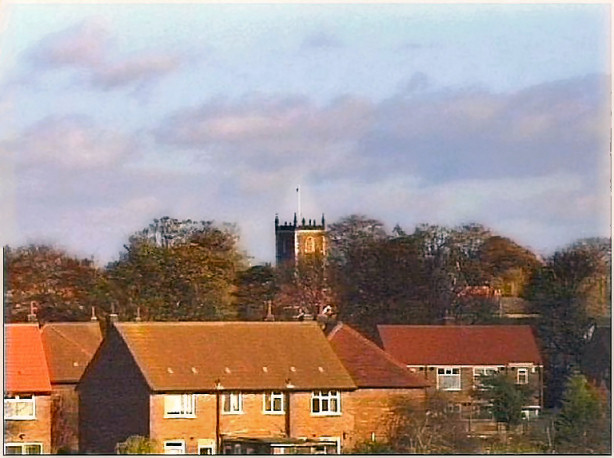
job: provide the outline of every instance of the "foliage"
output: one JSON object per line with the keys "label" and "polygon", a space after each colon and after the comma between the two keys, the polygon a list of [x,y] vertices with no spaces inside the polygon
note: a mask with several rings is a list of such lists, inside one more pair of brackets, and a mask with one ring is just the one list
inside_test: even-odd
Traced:
{"label": "foliage", "polygon": [[237,289],[235,294],[239,319],[248,321],[253,320],[260,321],[266,316],[266,304],[274,299],[279,289],[276,273],[275,269],[268,264],[251,267],[238,273],[237,278]]}
{"label": "foliage", "polygon": [[567,382],[562,402],[562,407],[556,419],[556,449],[558,453],[574,453],[587,454],[592,453],[611,454],[611,416],[610,405],[605,395],[599,392],[587,382],[584,376],[578,374],[570,377]]}
{"label": "foliage", "polygon": [[395,450],[386,442],[380,442],[376,441],[368,440],[356,444],[351,452],[354,455],[389,454],[395,453]]}
{"label": "foliage", "polygon": [[478,440],[467,436],[463,422],[456,413],[450,412],[447,408],[450,401],[444,394],[438,393],[429,399],[426,410],[411,403],[404,403],[397,406],[394,410],[394,416],[390,426],[390,438],[388,444],[394,453],[413,454],[442,454],[457,453],[466,454],[479,452],[480,445]]}
{"label": "foliage", "polygon": [[149,227],[132,236],[120,260],[108,266],[107,273],[111,300],[123,305],[117,312],[131,318],[138,306],[149,320],[200,320],[231,319],[237,316],[234,293],[238,272],[243,268],[244,258],[237,248],[238,238],[232,225],[217,226],[210,222],[180,221],[168,218],[153,221]]}
{"label": "foliage", "polygon": [[158,447],[157,443],[153,440],[142,436],[134,435],[127,438],[126,441],[116,444],[116,450],[117,454],[153,454],[158,451]]}
{"label": "foliage", "polygon": [[10,322],[26,321],[32,305],[40,322],[57,321],[87,321],[91,315],[91,308],[99,302],[98,287],[102,273],[96,268],[91,260],[75,258],[56,248],[44,245],[30,245],[14,249],[4,247],[5,287],[5,319]]}
{"label": "foliage", "polygon": [[474,391],[477,397],[488,402],[492,406],[491,410],[496,421],[505,423],[508,426],[520,424],[523,418],[522,413],[522,407],[528,404],[533,391],[526,385],[516,385],[514,382],[507,374],[500,373],[495,375],[481,377],[480,384],[480,388]]}
{"label": "foliage", "polygon": [[545,378],[547,388],[546,395],[547,405],[556,406],[560,401],[564,387],[564,382],[574,368],[579,367],[586,339],[587,332],[593,322],[589,312],[593,290],[591,286],[596,279],[605,279],[609,282],[609,259],[605,241],[590,240],[578,242],[563,250],[557,252],[547,260],[546,264],[535,272],[528,290],[529,298],[540,315],[538,330],[547,362]]}

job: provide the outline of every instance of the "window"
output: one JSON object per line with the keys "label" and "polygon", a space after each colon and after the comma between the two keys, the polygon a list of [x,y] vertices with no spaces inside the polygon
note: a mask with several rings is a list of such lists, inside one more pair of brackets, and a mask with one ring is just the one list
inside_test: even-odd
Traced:
{"label": "window", "polygon": [[457,391],[461,389],[461,385],[460,368],[456,367],[451,367],[447,368],[437,368],[437,388],[441,390],[448,391]]}
{"label": "window", "polygon": [[518,368],[517,371],[517,384],[528,384],[528,369],[526,368]]}
{"label": "window", "polygon": [[6,443],[4,447],[4,455],[26,455],[43,454],[43,448],[42,444],[38,443]]}
{"label": "window", "polygon": [[264,404],[263,409],[265,414],[280,414],[284,413],[284,393],[280,392],[271,392],[263,394]]}
{"label": "window", "polygon": [[242,414],[242,397],[241,393],[232,392],[222,394],[222,409],[223,413],[228,414]]}
{"label": "window", "polygon": [[164,442],[164,454],[169,454],[174,455],[181,454],[185,454],[185,440],[171,440]]}
{"label": "window", "polygon": [[338,415],[341,413],[340,398],[340,391],[316,391],[312,393],[312,414],[319,415]]}
{"label": "window", "polygon": [[7,420],[30,420],[36,418],[35,411],[35,397],[31,395],[29,396],[22,396],[8,397],[4,399],[4,418]]}
{"label": "window", "polygon": [[199,439],[198,442],[198,454],[201,455],[214,455],[215,453],[215,440],[213,439]]}
{"label": "window", "polygon": [[483,389],[482,384],[482,378],[485,377],[495,376],[498,372],[498,368],[494,367],[478,367],[473,369],[474,388],[479,389]]}
{"label": "window", "polygon": [[164,399],[165,409],[165,418],[191,418],[195,417],[195,394],[177,394],[175,395],[165,395]]}
{"label": "window", "polygon": [[305,253],[314,253],[315,251],[315,242],[314,238],[310,236],[305,239]]}

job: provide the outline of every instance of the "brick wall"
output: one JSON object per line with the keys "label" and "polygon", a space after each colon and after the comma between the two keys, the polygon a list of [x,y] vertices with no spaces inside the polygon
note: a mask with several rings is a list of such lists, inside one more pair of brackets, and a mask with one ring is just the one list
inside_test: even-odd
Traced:
{"label": "brick wall", "polygon": [[79,399],[79,449],[81,453],[99,453],[110,454],[114,453],[116,444],[124,441],[131,435],[149,436],[149,390],[128,349],[115,330],[112,328],[99,351],[85,373],[78,387]]}
{"label": "brick wall", "polygon": [[35,395],[36,420],[6,420],[4,430],[4,439],[5,443],[42,443],[43,447],[43,453],[51,453],[51,397],[48,395]]}
{"label": "brick wall", "polygon": [[349,445],[353,446],[361,442],[372,440],[374,435],[375,441],[384,441],[388,438],[390,423],[394,415],[397,406],[410,404],[417,409],[424,409],[426,400],[426,389],[359,389],[349,394],[349,408],[354,420],[354,428]]}

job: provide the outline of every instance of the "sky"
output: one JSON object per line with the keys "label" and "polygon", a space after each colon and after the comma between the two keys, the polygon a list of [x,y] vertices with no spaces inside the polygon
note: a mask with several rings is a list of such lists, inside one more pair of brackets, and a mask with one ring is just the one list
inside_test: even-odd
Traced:
{"label": "sky", "polygon": [[381,220],[389,230],[398,223],[407,233],[423,223],[453,226],[476,221],[545,257],[579,238],[610,235],[611,17],[610,4],[330,4],[110,3],[104,4],[9,2],[0,3],[0,239],[4,245],[53,244],[76,256],[92,258],[102,266],[118,257],[129,236],[160,217],[237,223],[243,248],[254,264],[274,261],[274,217],[290,221],[298,206],[296,188],[300,186],[301,214],[307,219],[325,216],[328,224],[355,213]]}

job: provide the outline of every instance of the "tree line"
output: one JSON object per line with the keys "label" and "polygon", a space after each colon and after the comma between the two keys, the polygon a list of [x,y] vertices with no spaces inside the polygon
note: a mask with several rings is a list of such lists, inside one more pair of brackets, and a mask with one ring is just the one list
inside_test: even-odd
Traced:
{"label": "tree line", "polygon": [[[468,324],[503,323],[498,299],[488,292],[496,291],[524,300],[530,311],[540,316],[535,322],[546,360],[546,402],[550,405],[561,405],[566,381],[579,364],[588,331],[598,314],[610,314],[611,240],[598,238],[580,240],[543,259],[513,241],[475,223],[456,227],[420,225],[410,232],[397,225],[389,232],[381,221],[360,215],[350,215],[330,225],[327,232],[329,248],[325,258],[314,256],[293,266],[249,265],[249,257],[240,248],[237,228],[234,224],[160,218],[129,237],[117,260],[100,269],[90,260],[77,258],[56,247],[35,245],[4,249],[5,283],[5,320],[9,322],[25,321],[34,307],[38,321],[87,321],[93,312],[101,319],[113,311],[123,320],[134,320],[137,316],[144,320],[263,320],[269,311],[278,319],[290,318],[284,311],[297,309],[313,317],[326,306],[331,306],[338,318],[375,339],[377,323],[440,324],[445,320]],[[476,286],[488,294],[475,294]]]}

